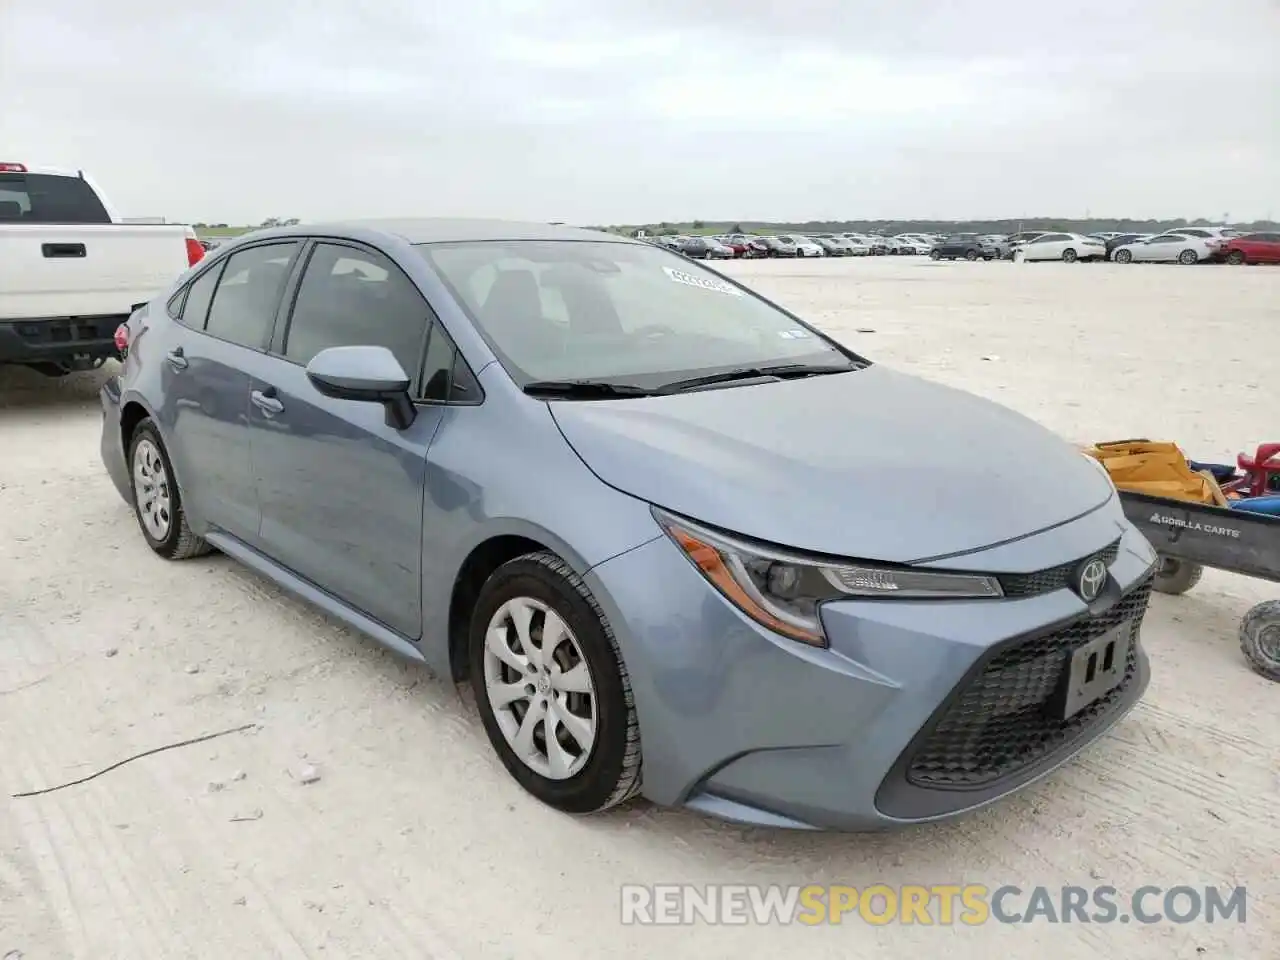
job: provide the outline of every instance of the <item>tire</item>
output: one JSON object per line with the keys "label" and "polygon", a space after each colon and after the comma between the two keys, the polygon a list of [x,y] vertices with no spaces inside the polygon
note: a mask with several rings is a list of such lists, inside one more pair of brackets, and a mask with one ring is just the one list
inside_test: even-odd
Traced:
{"label": "tire", "polygon": [[1232,250],[1226,257],[1226,263],[1233,265],[1242,265],[1246,264],[1247,260],[1243,251],[1239,250]]}
{"label": "tire", "polygon": [[1195,251],[1191,249],[1185,249],[1178,255],[1178,263],[1184,265],[1193,265],[1198,263],[1199,258]]}
{"label": "tire", "polygon": [[970,249],[965,252],[964,257],[967,261],[972,262],[976,261],[979,256],[979,252],[974,249]]}
{"label": "tire", "polygon": [[1132,262],[1133,256],[1131,251],[1123,249],[1115,252],[1113,258],[1114,262],[1127,264]]}
{"label": "tire", "polygon": [[1267,601],[1257,605],[1248,611],[1241,624],[1239,634],[1241,649],[1253,669],[1261,675],[1272,681],[1280,682],[1280,601]]}
{"label": "tire", "polygon": [[[160,556],[169,560],[181,560],[207,554],[214,548],[191,531],[169,457],[154,422],[148,418],[138,424],[131,438],[128,461],[133,507],[140,529],[149,547]],[[155,504],[155,510],[149,509],[149,504]]]}
{"label": "tire", "polygon": [[1180,595],[1186,593],[1200,581],[1204,568],[1199,564],[1168,557],[1162,557],[1153,582],[1153,590],[1170,595]]}
{"label": "tire", "polygon": [[[642,759],[639,726],[629,677],[614,634],[601,608],[581,578],[556,554],[536,551],[503,564],[483,585],[471,618],[469,645],[471,683],[489,741],[512,777],[535,798],[563,812],[579,814],[601,811],[631,799],[640,790]],[[555,661],[540,668],[541,649],[535,657],[515,648],[519,630],[515,621],[521,609],[535,609],[528,629],[539,631],[537,647],[531,641],[528,650],[539,648],[547,614],[558,616],[566,631],[553,652]],[[573,749],[583,746],[560,721],[551,732],[559,749],[547,750],[546,705],[555,701],[558,719],[573,715],[581,724],[588,697],[593,734],[589,746],[572,755],[560,736],[561,732]],[[528,738],[531,760],[523,759],[512,746],[531,711],[539,710]],[[580,666],[586,666],[572,690],[554,687],[555,680]],[[507,631],[501,658],[486,640],[494,631]],[[517,691],[513,700],[495,705],[490,686],[501,701],[500,690]],[[558,770],[552,756],[561,757]]]}
{"label": "tire", "polygon": [[1063,262],[1070,263],[1076,262],[1078,259],[1077,251],[1073,248],[1068,247],[1062,253],[1061,258]]}
{"label": "tire", "polygon": [[937,261],[941,259],[941,253],[937,250],[931,250],[929,255],[932,260]]}

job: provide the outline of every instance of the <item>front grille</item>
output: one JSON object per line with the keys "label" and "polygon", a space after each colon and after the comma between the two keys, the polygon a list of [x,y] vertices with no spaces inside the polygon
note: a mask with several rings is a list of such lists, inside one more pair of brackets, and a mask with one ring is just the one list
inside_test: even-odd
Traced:
{"label": "front grille", "polygon": [[1023,598],[1073,586],[1073,577],[1085,562],[1096,557],[1101,558],[1108,568],[1115,562],[1119,553],[1119,539],[1103,550],[1080,559],[1029,574],[1003,574],[998,576],[1004,595],[1011,598]]}
{"label": "front grille", "polygon": [[[942,716],[910,759],[906,778],[917,786],[958,789],[980,787],[1005,778],[1067,743],[1107,713],[1132,682],[1137,672],[1137,634],[1150,597],[1150,577],[1099,616],[1081,618],[1049,634],[1014,643],[994,656],[943,710]],[[1071,651],[1126,621],[1133,626],[1123,683],[1066,720],[1053,714]]]}

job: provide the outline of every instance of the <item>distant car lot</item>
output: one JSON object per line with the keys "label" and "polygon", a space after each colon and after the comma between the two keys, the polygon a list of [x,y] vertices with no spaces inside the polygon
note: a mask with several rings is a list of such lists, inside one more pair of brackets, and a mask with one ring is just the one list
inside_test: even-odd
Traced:
{"label": "distant car lot", "polygon": [[1093,261],[1194,265],[1203,263],[1254,264],[1280,263],[1280,232],[1248,232],[1220,226],[1191,226],[1155,234],[1131,232],[1082,233],[1052,230],[1028,230],[1010,234],[951,233],[946,235],[913,233],[888,236],[849,232],[833,233],[759,235],[740,233],[710,236],[677,234],[654,235],[641,238],[697,259],[774,259],[876,256],[928,256],[934,260],[1013,260],[1021,262],[1059,261],[1069,263]]}

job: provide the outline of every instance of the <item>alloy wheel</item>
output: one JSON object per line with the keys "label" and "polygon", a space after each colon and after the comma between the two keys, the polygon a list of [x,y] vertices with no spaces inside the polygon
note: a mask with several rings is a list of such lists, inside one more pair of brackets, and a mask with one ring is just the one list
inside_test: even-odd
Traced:
{"label": "alloy wheel", "polygon": [[580,644],[565,621],[547,605],[530,597],[516,597],[503,604],[492,616],[485,635],[484,664],[485,690],[495,718],[509,747],[530,770],[551,780],[566,780],[578,773],[588,761],[597,736],[598,716],[596,689]]}

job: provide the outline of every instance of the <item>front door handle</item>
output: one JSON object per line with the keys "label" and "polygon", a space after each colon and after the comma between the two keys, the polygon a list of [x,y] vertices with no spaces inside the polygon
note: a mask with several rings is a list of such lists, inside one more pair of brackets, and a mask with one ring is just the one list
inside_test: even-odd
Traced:
{"label": "front door handle", "polygon": [[275,389],[268,387],[266,391],[255,390],[251,392],[251,402],[261,410],[266,416],[271,417],[284,411],[284,404],[274,396]]}
{"label": "front door handle", "polygon": [[178,370],[186,369],[189,365],[189,361],[185,357],[182,347],[178,347],[171,351],[166,356],[167,362],[174,368]]}

